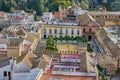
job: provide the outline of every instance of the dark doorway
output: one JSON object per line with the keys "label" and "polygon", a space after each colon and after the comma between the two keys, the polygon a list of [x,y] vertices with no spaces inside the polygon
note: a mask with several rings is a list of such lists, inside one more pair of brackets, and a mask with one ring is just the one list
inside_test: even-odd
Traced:
{"label": "dark doorway", "polygon": [[44,37],[45,40],[47,38],[45,34]]}
{"label": "dark doorway", "polygon": [[86,29],[84,27],[83,30],[84,34],[86,31]]}
{"label": "dark doorway", "polygon": [[90,34],[88,37],[88,41],[91,41],[92,40],[92,36]]}
{"label": "dark doorway", "polygon": [[11,80],[11,72],[8,72],[8,77],[9,79],[7,80]]}

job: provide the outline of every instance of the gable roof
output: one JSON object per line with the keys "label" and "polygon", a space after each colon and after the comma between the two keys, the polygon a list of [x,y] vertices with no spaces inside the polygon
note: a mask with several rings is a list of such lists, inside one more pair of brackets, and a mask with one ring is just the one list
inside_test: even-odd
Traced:
{"label": "gable roof", "polygon": [[41,58],[40,57],[33,62],[33,64],[32,68],[38,68],[44,70],[45,70],[50,63],[51,59],[50,56],[46,55],[43,54]]}
{"label": "gable roof", "polygon": [[120,13],[120,12],[110,12],[106,11],[108,12],[104,11],[106,12],[100,11],[89,11],[89,14],[96,15],[118,15],[119,17]]}
{"label": "gable roof", "polygon": [[[101,30],[100,28],[100,36],[101,36],[103,41],[106,46],[106,47],[110,52],[112,55],[120,55],[120,47],[119,49],[118,44],[114,44],[112,40],[107,36],[107,32],[102,28]],[[111,45],[112,45],[112,46],[111,47]]]}
{"label": "gable roof", "polygon": [[47,68],[48,63],[46,61],[42,60],[41,59],[39,63],[38,61],[37,69],[38,68],[45,70],[46,66]]}
{"label": "gable roof", "polygon": [[24,33],[23,29],[21,29],[17,31],[16,34],[19,35],[25,35],[25,31]]}
{"label": "gable roof", "polygon": [[30,32],[26,32],[25,40],[27,40],[31,42],[33,42],[36,36],[36,34]]}
{"label": "gable roof", "polygon": [[95,19],[91,18],[93,17],[91,16],[87,13],[84,14],[79,16],[77,16],[78,21],[80,21],[80,25],[85,25],[94,26],[92,25],[96,26],[100,26],[99,25],[95,20]]}
{"label": "gable roof", "polygon": [[49,65],[51,60],[50,56],[43,54],[42,57]]}
{"label": "gable roof", "polygon": [[28,66],[31,67],[33,66],[33,62],[34,60],[37,56],[34,54],[30,52],[26,53],[28,54],[24,54],[17,59],[16,58],[16,63],[23,62]]}

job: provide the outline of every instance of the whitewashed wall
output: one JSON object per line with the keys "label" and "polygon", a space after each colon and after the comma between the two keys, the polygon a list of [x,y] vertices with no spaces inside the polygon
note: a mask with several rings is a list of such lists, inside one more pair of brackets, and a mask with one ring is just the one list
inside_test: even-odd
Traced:
{"label": "whitewashed wall", "polygon": [[[72,28],[62,28],[62,36],[64,37],[65,36],[67,32],[66,31],[68,31],[68,35],[70,36],[74,36],[74,37],[78,36],[82,36],[82,29],[80,28],[73,28],[73,35],[72,32]],[[55,28],[51,28],[51,32],[52,30],[51,34],[50,34],[49,29],[50,28],[46,28],[46,32],[45,34],[43,30],[42,36],[44,39],[44,35],[46,35],[47,39],[49,35],[52,35],[54,36],[52,37],[58,36],[56,37],[60,37],[60,28],[56,28],[56,30]],[[55,35],[55,29],[56,31],[57,29],[57,33]],[[78,33],[79,30],[79,35]],[[67,29],[68,30],[66,30],[66,29]]]}
{"label": "whitewashed wall", "polygon": [[6,77],[4,77],[4,71],[7,71],[7,76],[9,71],[10,73],[11,71],[11,65],[7,65],[9,66],[6,66],[2,68],[0,68],[0,80],[8,80],[8,76]]}
{"label": "whitewashed wall", "polygon": [[[13,62],[12,58],[10,61],[9,59],[10,64],[6,66],[1,67],[0,70],[0,80],[8,80],[8,72],[11,72],[11,69]],[[4,71],[7,71],[7,77],[4,77]]]}
{"label": "whitewashed wall", "polygon": [[43,71],[39,70],[41,69],[36,68],[31,70],[29,70],[31,71],[27,73],[21,72],[23,73],[15,73],[13,72],[12,80],[19,80],[17,79],[22,80],[36,80],[38,74],[41,75],[43,74]]}
{"label": "whitewashed wall", "polygon": [[31,68],[24,63],[25,62],[21,62],[17,64],[15,63],[17,62],[14,62],[14,71],[18,71],[16,72],[23,71],[29,71],[30,69]]}

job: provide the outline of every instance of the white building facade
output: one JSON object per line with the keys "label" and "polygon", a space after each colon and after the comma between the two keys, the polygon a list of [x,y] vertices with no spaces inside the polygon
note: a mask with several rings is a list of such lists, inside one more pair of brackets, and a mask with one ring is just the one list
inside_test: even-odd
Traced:
{"label": "white building facade", "polygon": [[53,14],[50,12],[47,12],[43,13],[43,18],[45,22],[51,21],[53,18]]}
{"label": "white building facade", "polygon": [[12,65],[13,61],[14,60],[8,59],[6,60],[4,60],[0,62],[1,66],[0,64],[0,80],[10,80],[12,75],[11,76],[12,67],[13,63]]}
{"label": "white building facade", "polygon": [[82,30],[80,26],[68,26],[54,25],[44,25],[42,32],[42,38],[45,38],[43,39],[48,38],[49,35],[53,35],[53,37],[59,37],[57,38],[62,37],[66,37],[64,36],[69,35],[70,37],[74,36],[72,37],[81,36],[82,36]]}

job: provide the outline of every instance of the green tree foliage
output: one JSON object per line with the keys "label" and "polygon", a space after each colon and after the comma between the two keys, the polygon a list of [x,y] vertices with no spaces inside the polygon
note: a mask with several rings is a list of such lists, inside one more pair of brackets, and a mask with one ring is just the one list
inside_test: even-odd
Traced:
{"label": "green tree foliage", "polygon": [[90,44],[87,44],[87,51],[91,53],[92,51],[93,53],[93,50]]}
{"label": "green tree foliage", "polygon": [[71,5],[71,2],[66,0],[58,0],[54,2],[50,5],[50,11],[54,12],[57,11],[58,11],[59,4],[60,5],[61,5],[65,8]]}
{"label": "green tree foliage", "polygon": [[99,80],[108,80],[108,78],[104,76],[106,75],[103,74],[103,69],[98,63],[96,66],[98,70]]}
{"label": "green tree foliage", "polygon": [[97,68],[99,71],[103,71],[103,68],[98,64],[97,63]]}
{"label": "green tree foliage", "polygon": [[55,37],[54,39],[55,41],[60,40],[62,42],[64,40],[69,41],[67,40],[76,41],[79,43],[79,42],[83,42],[87,43],[88,42],[86,38],[85,37],[77,36],[75,37],[71,36],[71,37],[68,35],[67,35],[64,37],[60,36],[60,38]]}
{"label": "green tree foliage", "polygon": [[116,11],[120,11],[120,0],[114,0],[111,4],[110,6],[111,10]]}
{"label": "green tree foliage", "polygon": [[24,11],[31,12],[36,11],[37,13],[37,15],[42,15],[43,13],[44,12],[51,11],[53,12],[58,11],[58,6],[61,5],[65,8],[75,3],[77,4],[80,3],[80,4],[83,9],[94,10],[99,10],[97,9],[101,7],[101,6],[105,7],[109,10],[116,11],[120,11],[120,0],[0,0],[0,11],[2,11],[9,12],[14,10],[17,9],[26,10]]}
{"label": "green tree foliage", "polygon": [[56,44],[52,35],[48,36],[48,39],[46,45],[46,50],[49,51],[54,51],[52,52],[57,51],[58,51],[57,46],[56,48]]}
{"label": "green tree foliage", "polygon": [[68,40],[72,39],[71,38],[71,37],[67,35],[63,38],[68,42]]}
{"label": "green tree foliage", "polygon": [[88,2],[84,1],[82,1],[81,4],[82,8],[86,10],[89,9],[89,5]]}

